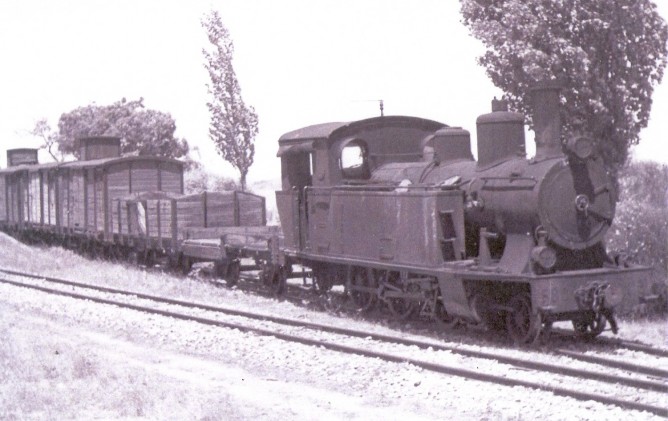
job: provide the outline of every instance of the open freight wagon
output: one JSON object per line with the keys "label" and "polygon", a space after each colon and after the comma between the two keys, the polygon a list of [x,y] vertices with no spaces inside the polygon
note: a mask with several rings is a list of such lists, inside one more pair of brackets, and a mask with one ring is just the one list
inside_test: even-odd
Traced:
{"label": "open freight wagon", "polygon": [[[262,196],[240,191],[229,191],[225,192],[206,192],[188,195],[179,195],[162,192],[145,192],[116,199],[112,205],[113,220],[118,222],[111,229],[117,241],[139,250],[158,251],[165,252],[175,258],[183,256],[183,242],[190,239],[219,239],[229,227],[257,227],[266,225],[265,200]],[[197,260],[207,260],[202,256],[192,256]]]}

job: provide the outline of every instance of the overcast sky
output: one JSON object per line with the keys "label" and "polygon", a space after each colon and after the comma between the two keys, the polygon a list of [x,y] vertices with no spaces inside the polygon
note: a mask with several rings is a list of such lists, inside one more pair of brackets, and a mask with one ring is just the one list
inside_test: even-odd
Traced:
{"label": "overcast sky", "polygon": [[[0,0],[0,140],[0,166],[5,167],[5,148],[38,147],[41,141],[28,133],[39,118],[46,118],[54,129],[62,113],[94,102],[103,106],[124,98],[144,98],[146,107],[168,112],[176,119],[178,135],[200,150],[201,158],[209,170],[232,175],[230,167],[218,156],[208,135],[207,74],[203,66],[202,48],[208,43],[199,19],[210,8],[218,10],[235,43],[234,65],[246,104],[256,107],[261,127],[256,142],[256,161],[249,174],[251,181],[278,177],[277,139],[284,133],[303,126],[328,121],[348,121],[380,115],[377,100],[384,99],[386,114],[403,114],[428,118],[468,129],[475,135],[475,117],[490,110],[490,100],[502,93],[493,86],[475,60],[484,50],[460,22],[457,0],[309,0],[220,0],[216,1],[136,0]],[[668,118],[668,81],[656,88],[650,126],[641,133],[642,140],[634,155],[668,163]],[[668,17],[668,1],[659,0],[659,12]]]}

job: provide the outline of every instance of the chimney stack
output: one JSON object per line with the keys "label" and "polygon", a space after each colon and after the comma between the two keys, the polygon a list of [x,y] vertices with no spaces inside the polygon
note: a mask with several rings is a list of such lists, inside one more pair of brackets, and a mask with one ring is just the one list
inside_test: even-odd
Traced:
{"label": "chimney stack", "polygon": [[557,81],[544,81],[538,83],[531,88],[531,97],[533,113],[533,128],[535,132],[536,154],[536,159],[545,159],[557,156],[562,155],[561,140],[560,95],[562,84]]}

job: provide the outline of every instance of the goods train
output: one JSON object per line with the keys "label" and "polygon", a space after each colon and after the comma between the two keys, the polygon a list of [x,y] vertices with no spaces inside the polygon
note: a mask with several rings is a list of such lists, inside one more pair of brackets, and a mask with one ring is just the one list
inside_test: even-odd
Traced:
{"label": "goods train", "polygon": [[652,295],[648,269],[607,256],[603,238],[613,219],[616,201],[615,184],[594,152],[594,140],[582,135],[562,141],[558,85],[543,83],[532,90],[536,155],[527,160],[523,114],[509,112],[504,101],[492,101],[492,112],[477,118],[477,161],[473,158],[469,131],[427,119],[402,116],[384,116],[346,123],[324,123],[289,132],[279,139],[278,154],[281,164],[282,188],[275,193],[281,227],[267,226],[264,198],[244,192],[183,194],[183,165],[179,161],[154,157],[120,157],[119,139],[110,137],[81,139],[80,161],[37,165],[35,150],[8,150],[8,168],[0,171],[0,222],[4,229],[21,236],[45,238],[87,251],[148,261],[161,257],[187,271],[195,261],[213,261],[216,272],[232,285],[238,282],[242,258],[254,258],[262,280],[280,295],[296,264],[310,269],[315,288],[336,295],[365,311],[382,301],[397,318],[417,314],[447,325],[465,323],[504,328],[516,343],[532,342],[556,321],[571,321],[577,334],[592,337],[601,333],[608,323],[616,333],[615,311],[625,312],[658,296]]}

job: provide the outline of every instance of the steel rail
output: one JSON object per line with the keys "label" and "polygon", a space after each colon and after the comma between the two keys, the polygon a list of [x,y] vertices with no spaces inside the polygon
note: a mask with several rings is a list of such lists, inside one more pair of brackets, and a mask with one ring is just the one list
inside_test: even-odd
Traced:
{"label": "steel rail", "polygon": [[28,284],[0,278],[0,282],[20,287],[28,288],[52,294],[89,301],[171,318],[179,320],[195,322],[206,325],[238,330],[244,332],[273,337],[290,342],[317,347],[339,352],[381,359],[385,361],[397,363],[407,363],[431,371],[496,384],[514,387],[519,386],[552,393],[558,396],[568,397],[583,401],[593,401],[608,405],[613,405],[626,409],[644,411],[661,416],[668,416],[668,409],[648,404],[624,400],[599,394],[572,390],[566,388],[529,381],[504,377],[420,360],[351,346],[273,331],[268,329],[255,327],[153,308],[91,296]]}
{"label": "steel rail", "polygon": [[[617,338],[597,337],[588,340],[594,343],[611,346],[622,347],[634,351],[642,352],[648,354],[668,358],[668,349],[662,348],[627,340],[624,340]],[[572,331],[570,331],[563,329],[553,329],[550,334],[555,334],[562,338],[582,341],[582,338]]]}
{"label": "steel rail", "polygon": [[657,377],[664,379],[668,379],[668,370],[664,370],[659,368],[644,366],[632,363],[596,356],[583,354],[579,352],[562,349],[556,349],[552,351],[556,354],[565,356],[574,359],[586,362],[639,373]]}
{"label": "steel rail", "polygon": [[[82,283],[63,279],[46,277],[2,269],[0,272],[18,276],[25,276],[65,285],[96,290],[102,292],[124,295],[166,304],[176,305],[188,308],[197,308],[209,311],[290,326],[302,327],[325,332],[398,344],[408,346],[415,346],[421,349],[431,348],[440,351],[446,351],[468,357],[494,360],[500,363],[567,376],[615,384],[620,384],[639,389],[662,392],[668,392],[668,384],[661,382],[619,376],[611,374],[580,369],[500,355],[482,351],[468,350],[427,341],[399,337],[391,335],[370,332],[316,323],[216,306],[162,297],[153,295]],[[655,377],[664,378],[665,371],[657,368],[638,366],[642,368],[642,374],[648,374]],[[601,364],[592,358],[591,362]],[[629,370],[629,367],[616,367]],[[575,353],[578,358],[582,355]]]}

